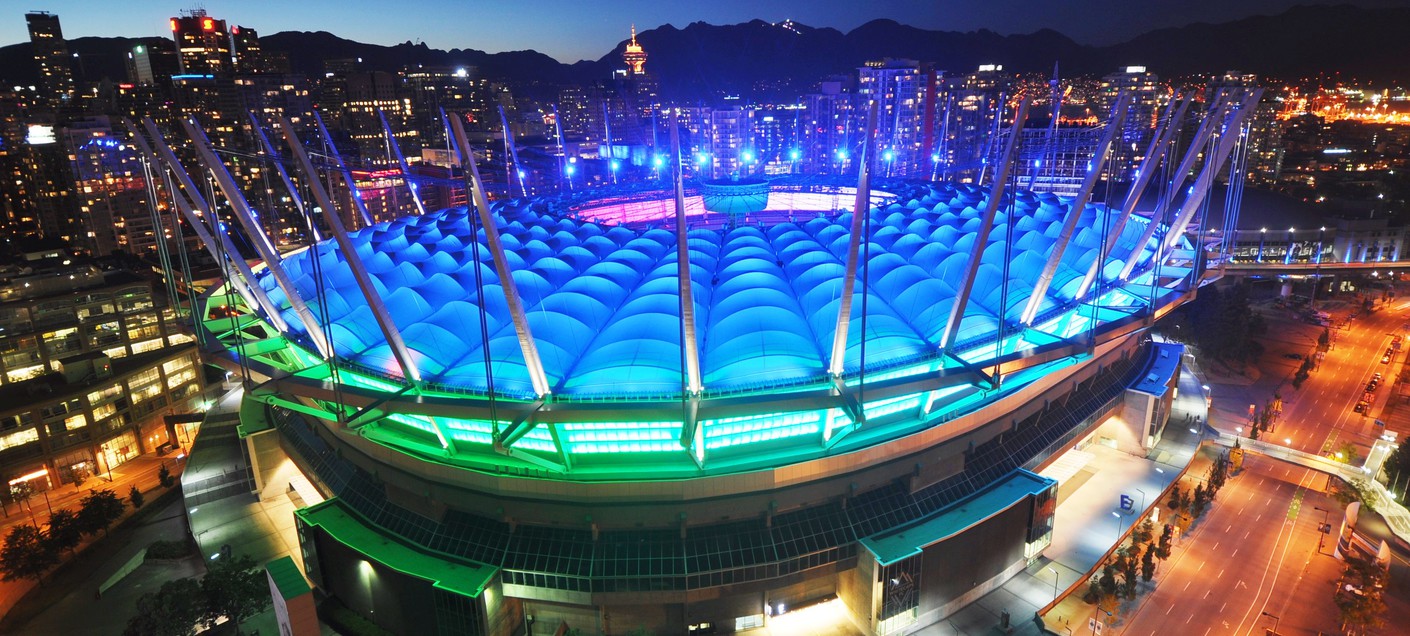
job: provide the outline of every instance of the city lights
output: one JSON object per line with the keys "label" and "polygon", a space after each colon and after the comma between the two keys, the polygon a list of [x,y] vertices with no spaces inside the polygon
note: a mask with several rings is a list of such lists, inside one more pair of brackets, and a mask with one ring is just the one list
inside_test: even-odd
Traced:
{"label": "city lights", "polygon": [[[600,631],[668,633],[957,633],[980,592],[1052,605],[1015,619],[1064,632],[1215,633],[1277,625],[1240,561],[1284,582],[1310,562],[1322,581],[1345,567],[1332,559],[1307,561],[1316,520],[1239,513],[1242,503],[1326,505],[1325,494],[1283,487],[1308,470],[1363,476],[1391,507],[1405,486],[1374,470],[1391,457],[1404,353],[1408,186],[1396,178],[1410,151],[1410,90],[1362,60],[1374,41],[1282,60],[1279,79],[1224,69],[1266,69],[1251,54],[1318,37],[1277,14],[1185,31],[1208,7],[1188,6],[1153,40],[1131,19],[1101,47],[1065,42],[1045,57],[1012,38],[983,38],[983,51],[897,45],[949,39],[917,13],[872,2],[868,24],[843,33],[836,19],[753,21],[757,6],[721,9],[739,23],[701,26],[676,7],[518,6],[489,39],[454,40],[455,13],[411,1],[382,12],[315,11],[276,21],[264,6],[217,16],[198,6],[175,11],[162,38],[65,41],[55,14],[30,11],[14,87],[0,88],[0,193],[6,205],[0,298],[1,469],[11,491],[0,527],[49,534],[61,573],[75,550],[57,547],[62,515],[105,489],[133,511],[144,493],[172,492],[180,540],[214,572],[257,555],[250,577],[288,617],[319,617],[314,598],[330,600],[338,618],[403,633]],[[1152,594],[1129,568],[1157,569],[1171,591],[1115,609],[1087,580],[1124,560],[1123,591]],[[1385,8],[1313,6],[1296,11],[1371,24],[1401,25]],[[1336,624],[1336,604],[1321,602],[1289,615],[1291,630]],[[1295,522],[1288,562],[1262,563],[1279,527]],[[279,496],[269,514],[244,524],[253,487]],[[267,524],[298,542],[247,556]],[[1056,29],[1101,8],[1082,0],[1038,28]],[[1247,386],[1221,374],[1221,353],[1261,381]],[[123,584],[168,602],[145,569]],[[1227,440],[1232,470],[1200,449]],[[1396,528],[1354,527],[1372,547]],[[374,31],[392,47],[341,39]],[[1012,627],[985,613],[975,631]],[[1020,32],[1001,11],[991,29]],[[84,595],[111,584],[84,579]]]}

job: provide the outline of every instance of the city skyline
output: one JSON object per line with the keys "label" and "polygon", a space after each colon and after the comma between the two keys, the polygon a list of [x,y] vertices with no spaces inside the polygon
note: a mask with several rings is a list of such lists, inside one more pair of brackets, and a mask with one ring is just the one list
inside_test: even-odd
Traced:
{"label": "city skyline", "polygon": [[[534,4],[508,15],[497,3],[312,1],[116,6],[73,0],[24,12],[28,41],[0,52],[0,443],[0,633],[192,634],[220,623],[243,633],[663,636],[825,634],[860,636],[1087,633],[1374,633],[1410,621],[1410,509],[1409,413],[1410,153],[1409,0],[1288,7],[1296,0],[1114,2],[819,1],[801,15],[781,2]],[[567,65],[536,51],[555,46],[593,50]]]}
{"label": "city skyline", "polygon": [[[1201,22],[1216,23],[1254,16],[1278,14],[1294,6],[1309,4],[1348,4],[1368,8],[1403,6],[1400,0],[1358,0],[1350,3],[1253,0],[1232,6],[1215,0],[1158,0],[1137,5],[1106,0],[1079,0],[1067,3],[1041,3],[1030,0],[1000,0],[975,7],[960,0],[898,0],[862,5],[834,0],[810,3],[723,0],[703,6],[662,5],[638,0],[619,0],[587,4],[551,0],[523,10],[508,3],[489,2],[466,8],[466,12],[485,10],[481,20],[468,15],[463,23],[443,18],[459,9],[450,0],[415,0],[421,11],[398,11],[388,15],[377,2],[316,0],[289,6],[262,0],[247,2],[217,0],[200,4],[209,14],[271,34],[283,31],[327,31],[344,38],[387,46],[409,41],[440,49],[473,49],[491,52],[536,50],[565,63],[598,59],[627,37],[628,25],[635,24],[640,32],[668,24],[681,28],[691,23],[732,24],[758,19],[769,21],[792,20],[814,28],[832,28],[845,32],[875,19],[890,19],[922,29],[965,32],[986,29],[1007,35],[1051,29],[1089,46],[1114,44],[1152,30]],[[176,3],[145,2],[115,16],[93,0],[54,0],[26,10],[57,13],[63,21],[67,40],[85,37],[169,37],[168,19],[192,8]],[[0,20],[0,47],[28,40],[22,19]]]}

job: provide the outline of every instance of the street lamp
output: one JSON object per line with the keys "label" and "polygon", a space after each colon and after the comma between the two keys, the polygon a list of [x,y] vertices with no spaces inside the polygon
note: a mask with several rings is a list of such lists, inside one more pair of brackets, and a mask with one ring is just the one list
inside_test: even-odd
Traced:
{"label": "street lamp", "polygon": [[1146,497],[1146,493],[1142,489],[1138,488],[1134,488],[1137,492],[1141,494],[1141,503],[1140,512],[1143,514],[1145,510],[1145,506],[1144,504]]}
{"label": "street lamp", "polygon": [[1314,507],[1314,510],[1324,512],[1324,520],[1322,525],[1319,529],[1319,536],[1318,555],[1322,554],[1322,550],[1327,529],[1329,528],[1328,519],[1329,510],[1318,507]]}
{"label": "street lamp", "polygon": [[1047,568],[1054,574],[1054,600],[1056,601],[1058,594],[1058,587],[1059,583],[1058,579],[1059,575],[1058,571],[1052,567]]}
{"label": "street lamp", "polygon": [[1278,633],[1278,626],[1280,622],[1280,617],[1271,614],[1263,610],[1262,616],[1266,616],[1270,618],[1274,619],[1275,623],[1274,627],[1272,631],[1275,635]]}
{"label": "street lamp", "polygon": [[1121,534],[1122,529],[1121,524],[1121,516],[1117,511],[1112,511],[1112,515],[1116,518],[1116,522],[1117,532],[1116,537],[1119,542]]}

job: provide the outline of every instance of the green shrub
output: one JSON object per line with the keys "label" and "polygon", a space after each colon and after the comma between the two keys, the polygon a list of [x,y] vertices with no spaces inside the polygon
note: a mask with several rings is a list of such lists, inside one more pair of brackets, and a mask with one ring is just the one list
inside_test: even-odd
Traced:
{"label": "green shrub", "polygon": [[162,560],[179,559],[184,558],[192,554],[192,549],[188,542],[181,540],[174,540],[170,541],[162,540],[158,540],[149,545],[147,551],[145,559],[150,560]]}

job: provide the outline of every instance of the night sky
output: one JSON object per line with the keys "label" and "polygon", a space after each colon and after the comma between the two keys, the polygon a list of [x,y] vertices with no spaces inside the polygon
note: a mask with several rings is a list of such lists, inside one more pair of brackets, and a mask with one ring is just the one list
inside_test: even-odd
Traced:
{"label": "night sky", "polygon": [[[668,22],[680,28],[697,21],[728,25],[756,18],[772,21],[790,19],[810,26],[836,28],[845,32],[872,19],[887,18],[922,28],[967,31],[983,28],[1006,34],[1052,28],[1084,44],[1111,44],[1155,28],[1185,25],[1194,22],[1223,22],[1252,15],[1278,13],[1295,4],[1316,4],[1320,0],[707,0],[703,1],[618,0],[205,0],[199,3],[214,17],[257,29],[263,35],[289,30],[324,30],[349,39],[387,45],[411,40],[436,48],[473,48],[491,52],[534,49],[566,62],[599,58],[627,36],[631,22],[642,31]],[[0,18],[0,45],[27,41],[23,12],[43,9],[59,15],[66,38],[89,36],[168,36],[167,19],[193,4],[147,0],[30,0],[8,3]],[[1369,7],[1410,6],[1410,0],[1350,0],[1351,4]]]}

